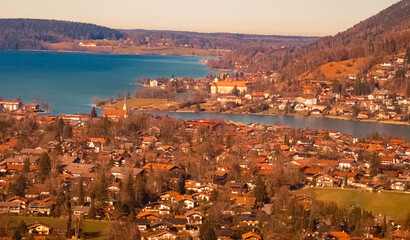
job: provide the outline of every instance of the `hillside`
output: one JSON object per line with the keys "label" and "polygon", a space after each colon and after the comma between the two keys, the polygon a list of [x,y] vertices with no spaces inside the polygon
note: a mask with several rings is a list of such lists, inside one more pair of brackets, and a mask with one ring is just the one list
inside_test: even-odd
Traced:
{"label": "hillside", "polygon": [[369,59],[365,58],[357,58],[355,59],[351,59],[343,61],[326,63],[322,65],[315,70],[303,75],[299,78],[303,80],[322,79],[333,80],[346,79],[352,75],[362,74],[362,69],[365,69],[369,63]]}
{"label": "hillside", "polygon": [[0,19],[0,49],[47,49],[46,43],[56,43],[75,40],[87,40],[106,39],[117,40],[123,37],[123,35],[120,31],[92,24],[63,21],[33,19]]}
{"label": "hillside", "polygon": [[224,56],[218,61],[214,61],[214,66],[219,67],[219,66],[245,69],[250,72],[264,72],[277,71],[281,72],[282,80],[290,80],[298,78],[301,74],[316,70],[323,64],[342,61],[359,58],[366,58],[371,62],[381,61],[384,58],[398,53],[405,52],[410,42],[410,0],[403,0],[367,19],[357,24],[351,28],[334,36],[323,37],[312,43],[304,46],[297,46],[279,49],[267,48],[255,48],[238,50]]}
{"label": "hillside", "polygon": [[[409,47],[410,39],[410,1],[403,0],[397,3],[364,21],[360,22],[351,28],[332,37],[327,37],[321,38],[315,42],[304,47],[298,55],[299,62],[292,64],[288,64],[283,73],[289,77],[295,77],[287,74],[289,72],[297,75],[305,71],[311,71],[325,63],[343,61],[356,58],[373,58],[373,61],[383,60],[387,56],[404,52]],[[294,70],[299,68],[299,72]]]}

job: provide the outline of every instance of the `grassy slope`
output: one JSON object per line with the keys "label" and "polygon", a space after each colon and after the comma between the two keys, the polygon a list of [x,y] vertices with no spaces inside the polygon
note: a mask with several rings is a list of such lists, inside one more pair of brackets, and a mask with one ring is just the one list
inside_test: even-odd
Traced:
{"label": "grassy slope", "polygon": [[323,201],[333,201],[340,205],[348,206],[351,205],[359,206],[367,210],[372,211],[374,215],[380,214],[390,216],[394,218],[404,219],[410,211],[410,194],[390,192],[364,192],[356,190],[336,189],[313,188],[309,188],[298,191],[299,194],[308,195]]}
{"label": "grassy slope", "polygon": [[[36,222],[45,224],[53,228],[64,228],[66,223],[64,219],[45,217],[28,217],[18,216],[20,217],[15,217],[14,223],[17,224],[22,220],[28,225],[36,223]],[[82,222],[82,228],[86,236],[97,237],[98,237],[101,232],[107,227],[108,223],[108,222],[99,221],[91,220],[87,220]]]}
{"label": "grassy slope", "polygon": [[[144,98],[133,98],[131,99],[127,99],[127,107],[133,109],[131,108],[136,108],[152,106],[156,106],[161,105],[166,103],[166,100],[164,99]],[[124,104],[124,101],[122,100],[120,101],[118,101],[111,105],[107,105],[106,107],[122,108]]]}
{"label": "grassy slope", "polygon": [[360,73],[360,72],[366,64],[366,58],[356,58],[358,59],[354,59],[338,62],[331,62],[321,65],[318,69],[313,72],[308,73],[304,78],[307,79],[314,79],[318,77],[319,75],[323,74],[326,80],[333,80],[342,78],[346,78],[349,74],[356,74]]}

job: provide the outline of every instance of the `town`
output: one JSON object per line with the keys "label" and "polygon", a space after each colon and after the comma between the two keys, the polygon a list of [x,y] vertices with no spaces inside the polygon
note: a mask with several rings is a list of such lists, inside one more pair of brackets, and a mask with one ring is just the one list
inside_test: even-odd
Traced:
{"label": "town", "polygon": [[[407,239],[410,233],[410,217],[407,204],[394,206],[400,209],[398,214],[355,206],[336,205],[333,201],[320,201],[308,191],[323,189],[338,191],[371,192],[402,194],[399,199],[408,199],[406,195],[410,185],[410,144],[404,140],[375,134],[361,139],[335,131],[306,129],[295,130],[285,125],[246,124],[202,119],[185,121],[166,117],[157,117],[141,112],[128,110],[124,102],[124,108],[116,110],[108,109],[99,118],[94,108],[91,114],[40,116],[28,111],[21,119],[5,111],[0,125],[1,219],[0,233],[3,237],[45,239],[75,238],[142,239],[245,239]],[[92,227],[99,223],[101,228]]]}
{"label": "town", "polygon": [[[366,121],[375,121],[400,124],[409,124],[410,85],[402,95],[388,90],[384,87],[387,80],[402,81],[408,81],[410,73],[407,63],[410,54],[410,50],[406,55],[394,57],[389,61],[376,65],[365,75],[350,74],[339,80],[325,80],[316,79],[300,81],[293,88],[299,89],[295,92],[290,91],[288,87],[281,84],[276,84],[278,76],[274,73],[270,75],[263,74],[248,76],[250,74],[237,73],[231,74],[223,72],[218,75],[202,79],[172,78],[161,78],[152,80],[144,77],[140,82],[145,88],[137,93],[136,97],[167,98],[169,102],[164,109],[172,111],[210,112],[268,114],[290,114],[308,116],[317,116],[349,120]],[[190,99],[183,99],[175,100],[175,94],[191,94]],[[158,104],[149,107],[141,106],[134,109],[147,110],[159,109]],[[153,91],[159,91],[155,95]]]}

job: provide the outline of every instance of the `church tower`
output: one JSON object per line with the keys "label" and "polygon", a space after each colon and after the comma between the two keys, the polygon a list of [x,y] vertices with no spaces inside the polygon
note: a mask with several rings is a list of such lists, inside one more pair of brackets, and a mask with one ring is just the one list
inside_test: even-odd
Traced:
{"label": "church tower", "polygon": [[127,97],[124,97],[124,101],[123,110],[125,110],[126,112],[127,108]]}

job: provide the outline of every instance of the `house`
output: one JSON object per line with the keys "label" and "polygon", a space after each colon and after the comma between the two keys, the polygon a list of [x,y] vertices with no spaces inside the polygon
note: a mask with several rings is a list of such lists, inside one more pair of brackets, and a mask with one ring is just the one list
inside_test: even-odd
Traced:
{"label": "house", "polygon": [[30,202],[28,206],[28,212],[32,214],[43,214],[50,215],[52,209],[54,204],[52,201],[48,202],[38,201],[32,201],[34,202]]}
{"label": "house", "polygon": [[94,150],[94,152],[96,152],[97,153],[102,152],[103,148],[103,146],[100,142],[96,141],[91,141],[87,143],[87,147]]}
{"label": "house", "polygon": [[246,93],[250,84],[249,82],[243,81],[222,81],[220,82],[212,82],[211,85],[211,93],[214,94],[231,94],[235,87],[239,92],[240,93]]}
{"label": "house", "polygon": [[196,205],[196,201],[192,199],[188,198],[190,199],[184,199],[183,202],[185,206],[188,210],[194,208]]}
{"label": "house", "polygon": [[177,239],[178,236],[176,232],[167,230],[163,230],[161,231],[154,231],[151,235],[147,236],[146,237],[147,240],[156,240],[165,239],[170,240]]}
{"label": "house", "polygon": [[84,47],[96,47],[97,45],[97,43],[95,42],[89,42],[87,43],[81,42],[80,41],[79,46]]}
{"label": "house", "polygon": [[172,227],[172,229],[176,229],[178,231],[185,231],[186,229],[187,222],[187,218],[184,216],[180,216],[176,215],[178,216],[168,218],[164,218],[163,221],[171,225]]}
{"label": "house", "polygon": [[410,231],[406,230],[408,231],[400,230],[398,230],[394,232],[393,237],[394,240],[406,240],[410,239]]}
{"label": "house", "polygon": [[12,213],[19,214],[21,210],[21,204],[16,202],[6,202],[2,201],[1,203],[0,201],[0,213]]}
{"label": "house", "polygon": [[21,101],[12,101],[2,100],[4,101],[0,101],[0,111],[4,109],[6,109],[11,112],[22,108],[23,104]]}
{"label": "house", "polygon": [[369,117],[368,113],[365,111],[361,111],[357,116],[358,119],[368,119]]}
{"label": "house", "polygon": [[331,187],[338,183],[338,181],[334,178],[326,174],[319,174],[314,177],[314,178],[316,182],[316,186],[325,187]]}
{"label": "house", "polygon": [[132,176],[142,176],[144,173],[144,169],[140,168],[133,168],[119,167],[115,166],[110,169],[111,174],[115,177],[120,179],[125,178],[128,174],[132,174]]}
{"label": "house", "polygon": [[342,159],[340,160],[339,161],[339,168],[349,168],[353,166],[355,162],[353,159]]}
{"label": "house", "polygon": [[150,80],[149,85],[151,87],[158,87],[158,81],[156,80]]}
{"label": "house", "polygon": [[52,229],[52,228],[44,224],[38,223],[37,223],[27,226],[27,229],[29,234],[42,235],[49,235]]}
{"label": "house", "polygon": [[263,238],[258,234],[254,232],[249,232],[244,234],[243,233],[242,238],[244,240],[259,240]]}
{"label": "house", "polygon": [[328,235],[326,239],[331,240],[349,240],[351,239],[349,235],[347,233],[343,232],[332,232],[329,234]]}
{"label": "house", "polygon": [[239,222],[239,226],[249,226],[256,227],[259,223],[259,221],[257,220],[255,215],[251,214],[242,214],[244,215],[239,215],[238,218]]}
{"label": "house", "polygon": [[152,225],[153,220],[145,218],[136,218],[135,221],[136,225],[137,223],[138,228],[140,231],[144,231],[150,228],[151,223]]}
{"label": "house", "polygon": [[233,240],[234,238],[234,234],[232,230],[228,229],[219,229],[221,230],[217,230],[216,233],[217,240]]}
{"label": "house", "polygon": [[128,116],[127,110],[125,109],[118,109],[108,108],[104,108],[103,115],[104,116],[113,120],[118,120],[123,118],[127,118]]}
{"label": "house", "polygon": [[187,224],[191,225],[195,225],[197,226],[202,224],[203,220],[203,216],[201,214],[194,210],[184,213],[187,219]]}
{"label": "house", "polygon": [[88,206],[75,206],[73,209],[73,215],[77,217],[82,217],[80,218],[88,216],[88,211],[89,213],[90,207]]}
{"label": "house", "polygon": [[160,202],[152,202],[154,203],[150,203],[145,206],[144,211],[158,213],[156,214],[162,215],[166,215],[170,214],[171,210],[170,204],[168,204]]}
{"label": "house", "polygon": [[28,203],[28,199],[23,197],[17,196],[11,198],[6,200],[6,202],[11,202],[18,203],[20,204],[22,209],[25,209]]}

